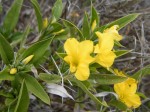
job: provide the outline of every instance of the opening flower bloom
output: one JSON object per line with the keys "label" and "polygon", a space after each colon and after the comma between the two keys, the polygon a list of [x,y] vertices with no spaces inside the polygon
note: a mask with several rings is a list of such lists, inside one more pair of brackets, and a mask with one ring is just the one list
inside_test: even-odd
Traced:
{"label": "opening flower bloom", "polygon": [[119,26],[116,25],[112,26],[112,27],[105,30],[104,31],[103,33],[97,31],[96,34],[99,40],[98,44],[95,46],[94,53],[98,53],[97,54],[95,58],[95,62],[96,62],[103,66],[104,67],[108,68],[113,64],[114,60],[116,57],[115,53],[112,51],[114,44],[114,40],[119,41],[123,38],[122,37],[121,34],[120,36],[117,30],[117,27]]}
{"label": "opening flower bloom", "polygon": [[79,42],[74,38],[70,38],[68,39],[67,39],[64,45],[64,48],[67,54],[67,55],[68,56],[64,57],[64,59],[69,65],[70,63],[70,70],[73,74],[75,71],[75,77],[79,80],[83,81],[88,79],[90,73],[89,66],[90,63],[93,62],[93,58],[89,55],[93,52],[93,42],[89,40],[84,40],[86,41]]}
{"label": "opening flower bloom", "polygon": [[[132,78],[129,78],[125,81],[120,83],[114,84],[114,89],[117,94],[118,94],[120,101],[126,104],[128,108],[136,108],[140,106],[141,105],[141,101],[139,96],[136,94],[137,86],[137,82],[136,80]],[[115,73],[120,76],[124,76],[126,77],[125,73],[124,75],[123,72],[120,72],[117,70],[115,70]]]}

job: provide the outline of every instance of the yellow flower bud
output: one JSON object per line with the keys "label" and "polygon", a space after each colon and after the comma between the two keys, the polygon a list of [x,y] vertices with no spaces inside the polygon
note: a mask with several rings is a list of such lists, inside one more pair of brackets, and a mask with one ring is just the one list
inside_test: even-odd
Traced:
{"label": "yellow flower bud", "polygon": [[46,28],[48,25],[48,20],[49,19],[45,18],[43,20],[43,28]]}
{"label": "yellow flower bud", "polygon": [[31,55],[27,57],[22,61],[22,63],[27,64],[31,61],[34,56],[35,55]]}
{"label": "yellow flower bud", "polygon": [[55,35],[56,35],[61,33],[65,31],[66,30],[62,29],[57,32],[52,33]]}
{"label": "yellow flower bud", "polygon": [[96,27],[96,20],[94,20],[91,27],[91,28],[93,32]]}
{"label": "yellow flower bud", "polygon": [[11,74],[16,74],[17,72],[17,68],[11,68],[9,72]]}

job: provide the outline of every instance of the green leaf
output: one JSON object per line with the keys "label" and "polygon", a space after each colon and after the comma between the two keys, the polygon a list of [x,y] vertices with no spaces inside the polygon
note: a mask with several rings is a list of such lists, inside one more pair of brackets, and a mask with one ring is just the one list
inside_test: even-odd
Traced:
{"label": "green leaf", "polygon": [[5,64],[10,64],[12,61],[14,57],[14,53],[12,48],[9,43],[1,33],[0,35],[0,54]]}
{"label": "green leaf", "polygon": [[42,58],[42,57],[47,49],[51,43],[53,39],[54,38],[49,38],[38,42],[34,44],[30,47],[22,54],[21,59],[23,59],[30,55],[34,55],[34,56],[30,63],[36,64],[36,63],[41,60],[38,59]]}
{"label": "green leaf", "polygon": [[116,46],[125,48],[125,46],[124,46],[118,41],[114,40],[115,47]]}
{"label": "green leaf", "polygon": [[51,24],[50,33],[52,33],[60,31],[62,28],[63,30],[63,28],[62,24],[61,24],[57,22]]}
{"label": "green leaf", "polygon": [[84,18],[83,20],[83,24],[82,28],[83,26],[82,33],[83,31],[83,36],[87,39],[91,38],[90,37],[90,27],[88,18],[88,14],[85,12]]}
{"label": "green leaf", "polygon": [[46,92],[43,88],[35,78],[29,75],[25,74],[21,76],[25,79],[25,81],[26,85],[28,90],[43,101],[44,102],[47,104],[50,104],[50,99]]}
{"label": "green leaf", "polygon": [[128,53],[132,51],[133,50],[118,50],[113,52],[115,53],[117,57],[119,57]]}
{"label": "green leaf", "polygon": [[97,104],[102,105],[108,107],[108,105],[107,104],[102,102],[95,97],[87,88],[82,82],[75,79],[72,79],[74,80],[70,80],[76,83],[78,87],[79,87],[87,94],[88,94],[89,97]]}
{"label": "green leaf", "polygon": [[18,21],[20,11],[22,6],[23,0],[14,0],[13,4],[12,5],[8,11],[6,15],[3,23],[3,27],[4,27],[6,31],[12,31],[15,27]]}
{"label": "green leaf", "polygon": [[27,112],[28,111],[29,101],[29,97],[26,85],[24,80],[23,80],[19,94],[17,104],[15,108],[15,111],[13,112]]}
{"label": "green leaf", "polygon": [[125,104],[120,101],[116,100],[113,100],[109,102],[109,105],[116,107],[121,110],[123,111],[127,110],[127,106]]}
{"label": "green leaf", "polygon": [[20,44],[21,39],[22,41],[23,33],[21,32],[14,32],[11,36],[11,40],[10,38],[11,44],[9,44],[13,47],[12,48],[16,47],[19,42]]}
{"label": "green leaf", "polygon": [[65,53],[60,53],[56,52],[57,55],[62,59],[64,59],[65,55],[66,56],[68,55]]}
{"label": "green leaf", "polygon": [[31,0],[31,2],[34,8],[35,12],[38,25],[38,27],[39,33],[42,29],[43,25],[42,15],[41,12],[40,7],[37,0]]}
{"label": "green leaf", "polygon": [[53,75],[45,73],[40,73],[39,76],[39,78],[47,83],[56,83],[61,82],[61,77],[57,75]]}
{"label": "green leaf", "polygon": [[136,92],[136,94],[144,99],[145,99],[149,98],[145,95],[143,94],[145,93],[140,92]]}
{"label": "green leaf", "polygon": [[121,18],[117,19],[117,20],[107,24],[108,25],[105,25],[99,28],[99,31],[103,32],[104,30],[105,29],[110,27],[114,25],[119,25],[119,26],[118,30],[122,29],[124,27],[128,24],[130,23],[138,17],[140,15],[137,13],[133,13],[135,14],[130,14]]}
{"label": "green leaf", "polygon": [[76,36],[76,30],[83,41],[85,39],[82,33],[78,27],[69,21],[62,19],[62,20],[64,24],[70,31],[70,35],[72,36]]}
{"label": "green leaf", "polygon": [[7,68],[5,69],[4,70],[0,72],[0,81],[3,80],[14,80],[15,76],[10,74],[9,75],[9,70]]}
{"label": "green leaf", "polygon": [[91,20],[90,25],[92,25],[93,21],[96,20],[96,24],[99,25],[99,17],[95,8],[92,6],[91,9]]}
{"label": "green leaf", "polygon": [[141,77],[148,75],[149,75],[150,71],[150,65],[148,65],[144,67],[135,73],[133,74],[132,78],[137,79],[135,80],[141,79]]}
{"label": "green leaf", "polygon": [[28,35],[30,31],[30,25],[28,25],[25,30],[24,32],[21,40],[22,40],[20,44],[20,48],[22,48],[24,45],[26,41]]}
{"label": "green leaf", "polygon": [[93,81],[99,84],[105,84],[106,85],[110,84],[114,84],[122,82],[126,80],[127,78],[128,77],[124,77],[113,75],[105,75],[95,74],[91,74],[89,80],[90,78],[92,82]]}
{"label": "green leaf", "polygon": [[63,8],[62,0],[57,0],[54,5],[52,9],[52,13],[53,19],[57,20],[56,21],[61,17]]}

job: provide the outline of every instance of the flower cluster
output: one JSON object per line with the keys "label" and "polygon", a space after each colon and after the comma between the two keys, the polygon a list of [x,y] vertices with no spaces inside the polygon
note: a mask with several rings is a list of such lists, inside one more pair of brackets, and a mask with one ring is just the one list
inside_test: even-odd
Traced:
{"label": "flower cluster", "polygon": [[[98,38],[98,44],[97,44],[94,46],[92,41],[90,40],[85,40],[81,42],[78,42],[75,38],[71,38],[67,39],[64,45],[64,48],[67,54],[67,56],[63,58],[69,65],[70,63],[70,71],[73,73],[75,73],[75,77],[79,80],[83,81],[88,79],[90,72],[89,68],[89,64],[93,63],[97,63],[106,68],[110,68],[114,61],[114,60],[116,57],[115,53],[112,50],[114,45],[114,41],[120,41],[122,38],[121,34],[120,36],[117,30],[118,26],[116,25],[113,26],[107,29],[102,33],[97,31],[96,34]],[[91,54],[94,53],[95,55],[95,57],[92,57]]]}
{"label": "flower cluster", "polygon": [[[132,78],[129,78],[125,81],[120,83],[114,84],[114,89],[117,94],[118,94],[120,101],[127,105],[128,108],[136,108],[140,106],[141,104],[141,102],[140,97],[136,94],[137,86],[137,82],[136,80]],[[118,70],[114,70],[116,74],[116,75],[126,77],[126,75],[122,72],[121,71],[119,72]]]}

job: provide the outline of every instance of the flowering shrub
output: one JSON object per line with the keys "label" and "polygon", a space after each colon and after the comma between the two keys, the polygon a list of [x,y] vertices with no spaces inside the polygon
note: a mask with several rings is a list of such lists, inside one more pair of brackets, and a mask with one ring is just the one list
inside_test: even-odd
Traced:
{"label": "flowering shrub", "polygon": [[[63,10],[63,5],[61,0],[57,0],[52,9],[52,16],[48,18],[43,18],[37,0],[31,0],[35,13],[37,19],[38,35],[29,46],[27,42],[29,35],[33,30],[29,24],[24,31],[15,31],[16,26],[23,1],[24,0],[14,0],[13,4],[7,12],[2,25],[0,27],[0,50],[1,60],[0,83],[1,84],[0,97],[4,97],[0,105],[0,111],[5,112],[27,112],[28,110],[30,99],[34,96],[50,106],[50,98],[49,94],[59,95],[63,98],[71,98],[75,105],[80,105],[77,100],[83,100],[88,97],[80,95],[84,93],[98,105],[95,107],[98,111],[104,107],[104,111],[110,108],[114,108],[118,111],[130,111],[135,108],[138,108],[142,103],[142,99],[138,93],[138,88],[137,88],[142,71],[140,70],[131,76],[127,75],[121,71],[117,70],[113,66],[115,59],[130,52],[130,50],[120,50],[121,45],[120,42],[124,37],[119,34],[119,30],[121,29],[138,17],[139,14],[130,14],[117,20],[105,25],[100,25],[99,20],[99,16],[95,8],[92,5],[90,14],[85,13],[82,24],[82,27],[79,28],[70,21],[60,18]],[[65,85],[74,90],[78,90],[75,94],[68,91],[65,87]],[[56,42],[59,44],[54,47],[51,45]],[[110,96],[108,100],[104,100],[106,96]],[[14,39],[17,32],[19,36]],[[105,88],[106,84],[110,89]],[[81,96],[79,99],[76,97]],[[48,63],[48,66],[44,65]],[[100,90],[98,87],[100,84]]]}

